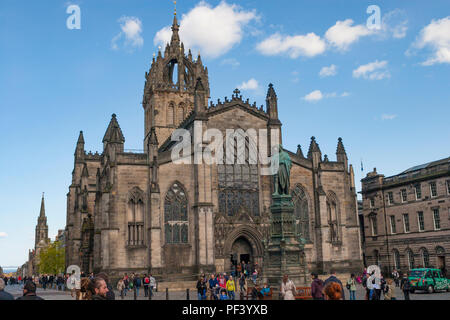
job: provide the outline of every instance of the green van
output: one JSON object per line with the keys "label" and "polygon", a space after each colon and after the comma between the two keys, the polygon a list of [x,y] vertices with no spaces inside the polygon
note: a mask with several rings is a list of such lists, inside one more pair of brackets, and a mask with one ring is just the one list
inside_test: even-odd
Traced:
{"label": "green van", "polygon": [[450,291],[450,281],[442,276],[442,271],[438,269],[424,268],[419,269],[414,269],[410,271],[409,279],[411,286],[411,293],[413,293],[417,290],[423,290],[429,293],[433,293],[437,291],[443,290]]}

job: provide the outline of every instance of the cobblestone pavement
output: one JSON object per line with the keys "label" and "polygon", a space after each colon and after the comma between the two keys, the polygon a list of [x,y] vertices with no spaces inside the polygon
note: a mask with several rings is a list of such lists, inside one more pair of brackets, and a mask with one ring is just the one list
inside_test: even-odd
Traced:
{"label": "cobblestone pavement", "polygon": [[[47,300],[75,300],[68,291],[63,292],[52,289],[43,290],[42,288],[37,288],[37,295]],[[410,295],[411,300],[450,300],[450,292],[441,292],[432,294],[428,294],[423,292],[419,292]],[[10,293],[16,298],[22,295],[22,286],[18,285],[10,285],[5,288],[6,291]],[[169,300],[186,300],[186,291],[182,292],[169,291]],[[363,287],[358,284],[356,295],[357,300],[364,300],[365,292]],[[156,292],[152,300],[166,300],[166,292]],[[398,287],[396,290],[397,300],[403,300],[403,294]],[[132,291],[127,293],[127,295],[123,300],[134,300],[134,295]],[[144,292],[142,288],[139,293],[138,300],[148,300],[148,298],[144,297]],[[197,300],[196,291],[190,291],[190,300]],[[120,301],[120,296],[119,292],[115,291],[116,299]],[[346,297],[348,300],[349,295],[347,290],[345,290]]]}

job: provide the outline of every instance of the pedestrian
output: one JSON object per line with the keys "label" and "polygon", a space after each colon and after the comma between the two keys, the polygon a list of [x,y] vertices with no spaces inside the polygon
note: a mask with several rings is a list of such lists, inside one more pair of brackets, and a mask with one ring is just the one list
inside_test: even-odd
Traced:
{"label": "pedestrian", "polygon": [[124,292],[125,286],[124,281],[123,279],[119,279],[117,286],[117,290],[119,291],[121,299],[123,300],[124,298]]}
{"label": "pedestrian", "polygon": [[330,282],[334,282],[339,284],[341,288],[342,300],[345,300],[345,293],[343,289],[342,282],[337,278],[336,273],[334,270],[331,270],[330,274],[332,275],[327,279],[324,282],[324,287],[326,287]]}
{"label": "pedestrian", "polygon": [[0,300],[14,300],[14,297],[9,293],[5,291],[4,292],[5,287],[5,283],[3,279],[1,277],[0,280]]}
{"label": "pedestrian", "polygon": [[313,300],[324,300],[323,291],[323,282],[322,280],[318,278],[318,274],[315,273],[311,273],[312,278],[311,289],[311,294],[313,298]]}
{"label": "pedestrian", "polygon": [[124,279],[123,277],[125,287],[124,290],[124,294],[126,297],[127,293],[127,292],[129,288],[129,278],[126,272],[124,275]]}
{"label": "pedestrian", "polygon": [[336,282],[328,282],[328,283],[325,287],[324,292],[326,301],[327,300],[342,300],[344,299],[342,286],[338,283]]}
{"label": "pedestrian", "polygon": [[396,288],[397,287],[399,287],[399,274],[397,270],[395,268],[392,273],[392,277],[394,280]]}
{"label": "pedestrian", "polygon": [[209,282],[208,280],[209,296],[210,300],[218,300],[219,298],[216,294],[216,287],[218,286],[218,282],[214,274],[213,273],[210,277]]}
{"label": "pedestrian", "polygon": [[403,292],[404,296],[404,300],[410,300],[410,293],[411,285],[407,274],[405,273],[401,281],[401,289]]}
{"label": "pedestrian", "polygon": [[47,287],[48,279],[47,280],[47,275],[44,275],[41,279],[42,286],[44,290],[45,291]]}
{"label": "pedestrian", "polygon": [[271,299],[271,290],[268,284],[266,283],[265,283],[263,288],[259,291],[261,301],[262,299],[263,301],[266,297],[268,298],[270,297]]}
{"label": "pedestrian", "polygon": [[139,275],[135,275],[133,282],[133,284],[136,290],[137,297],[139,297],[139,290],[142,284],[142,283],[141,279]]}
{"label": "pedestrian", "polygon": [[295,300],[295,295],[297,294],[295,285],[291,279],[290,281],[288,275],[284,275],[281,287],[281,293],[283,300]]}
{"label": "pedestrian", "polygon": [[83,278],[81,279],[80,292],[80,299],[78,300],[92,300],[92,296],[96,293],[94,291],[93,282],[88,278]]}
{"label": "pedestrian", "polygon": [[[109,279],[106,273],[102,272],[98,274],[97,274],[96,278],[99,278],[104,280],[107,286],[108,291],[106,294],[107,301],[108,300],[115,300],[115,294],[112,288],[112,287],[109,282]],[[95,280],[90,280],[93,281]]]}
{"label": "pedestrian", "polygon": [[93,280],[94,290],[95,294],[92,296],[92,300],[108,300],[107,297],[108,290],[107,285],[104,279],[99,277],[97,277]]}
{"label": "pedestrian", "polygon": [[376,280],[375,271],[373,271],[371,275],[368,277],[367,282],[367,287],[369,291],[368,300],[377,300],[376,298],[376,294],[377,294],[375,290]]}
{"label": "pedestrian", "polygon": [[157,292],[157,283],[155,278],[150,274],[150,278],[149,276],[150,282],[150,295],[153,296],[153,292]]}
{"label": "pedestrian", "polygon": [[351,276],[349,280],[347,282],[346,286],[349,291],[350,299],[351,300],[356,300],[356,284],[355,275],[353,274],[351,274]]}
{"label": "pedestrian", "polygon": [[239,280],[240,295],[240,299],[243,300],[245,295],[247,294],[247,281],[243,272],[241,272]]}
{"label": "pedestrian", "polygon": [[218,283],[221,288],[226,290],[226,280],[223,274],[220,274],[218,278]]}
{"label": "pedestrian", "polygon": [[235,300],[236,285],[233,277],[231,276],[230,276],[226,284],[226,287],[228,295],[230,298],[230,300]]}
{"label": "pedestrian", "polygon": [[36,284],[30,281],[27,281],[24,286],[23,291],[23,296],[21,297],[19,297],[15,300],[44,300],[44,299],[36,295]]}
{"label": "pedestrian", "polygon": [[145,297],[148,297],[149,286],[150,284],[150,279],[147,274],[145,274],[143,280],[144,293]]}
{"label": "pedestrian", "polygon": [[395,291],[394,282],[392,279],[388,279],[385,286],[384,297],[385,300],[396,300],[396,296]]}
{"label": "pedestrian", "polygon": [[205,289],[206,291],[206,284],[203,277],[199,277],[196,287],[198,292],[198,300],[206,300]]}

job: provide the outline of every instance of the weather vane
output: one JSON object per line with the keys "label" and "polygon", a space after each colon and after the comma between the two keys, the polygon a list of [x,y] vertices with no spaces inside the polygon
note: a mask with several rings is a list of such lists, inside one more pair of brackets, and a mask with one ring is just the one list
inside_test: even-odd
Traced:
{"label": "weather vane", "polygon": [[177,15],[177,11],[176,4],[177,6],[177,1],[175,1],[177,0],[173,1],[175,6],[174,15],[176,16]]}

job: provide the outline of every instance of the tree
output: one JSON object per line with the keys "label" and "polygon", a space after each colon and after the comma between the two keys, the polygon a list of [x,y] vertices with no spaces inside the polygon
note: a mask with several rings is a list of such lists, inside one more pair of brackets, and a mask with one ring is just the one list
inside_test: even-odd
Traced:
{"label": "tree", "polygon": [[41,250],[39,257],[39,272],[42,274],[55,274],[64,273],[65,267],[65,251],[64,247],[62,247],[61,243],[56,241],[57,242],[50,243],[47,248]]}

